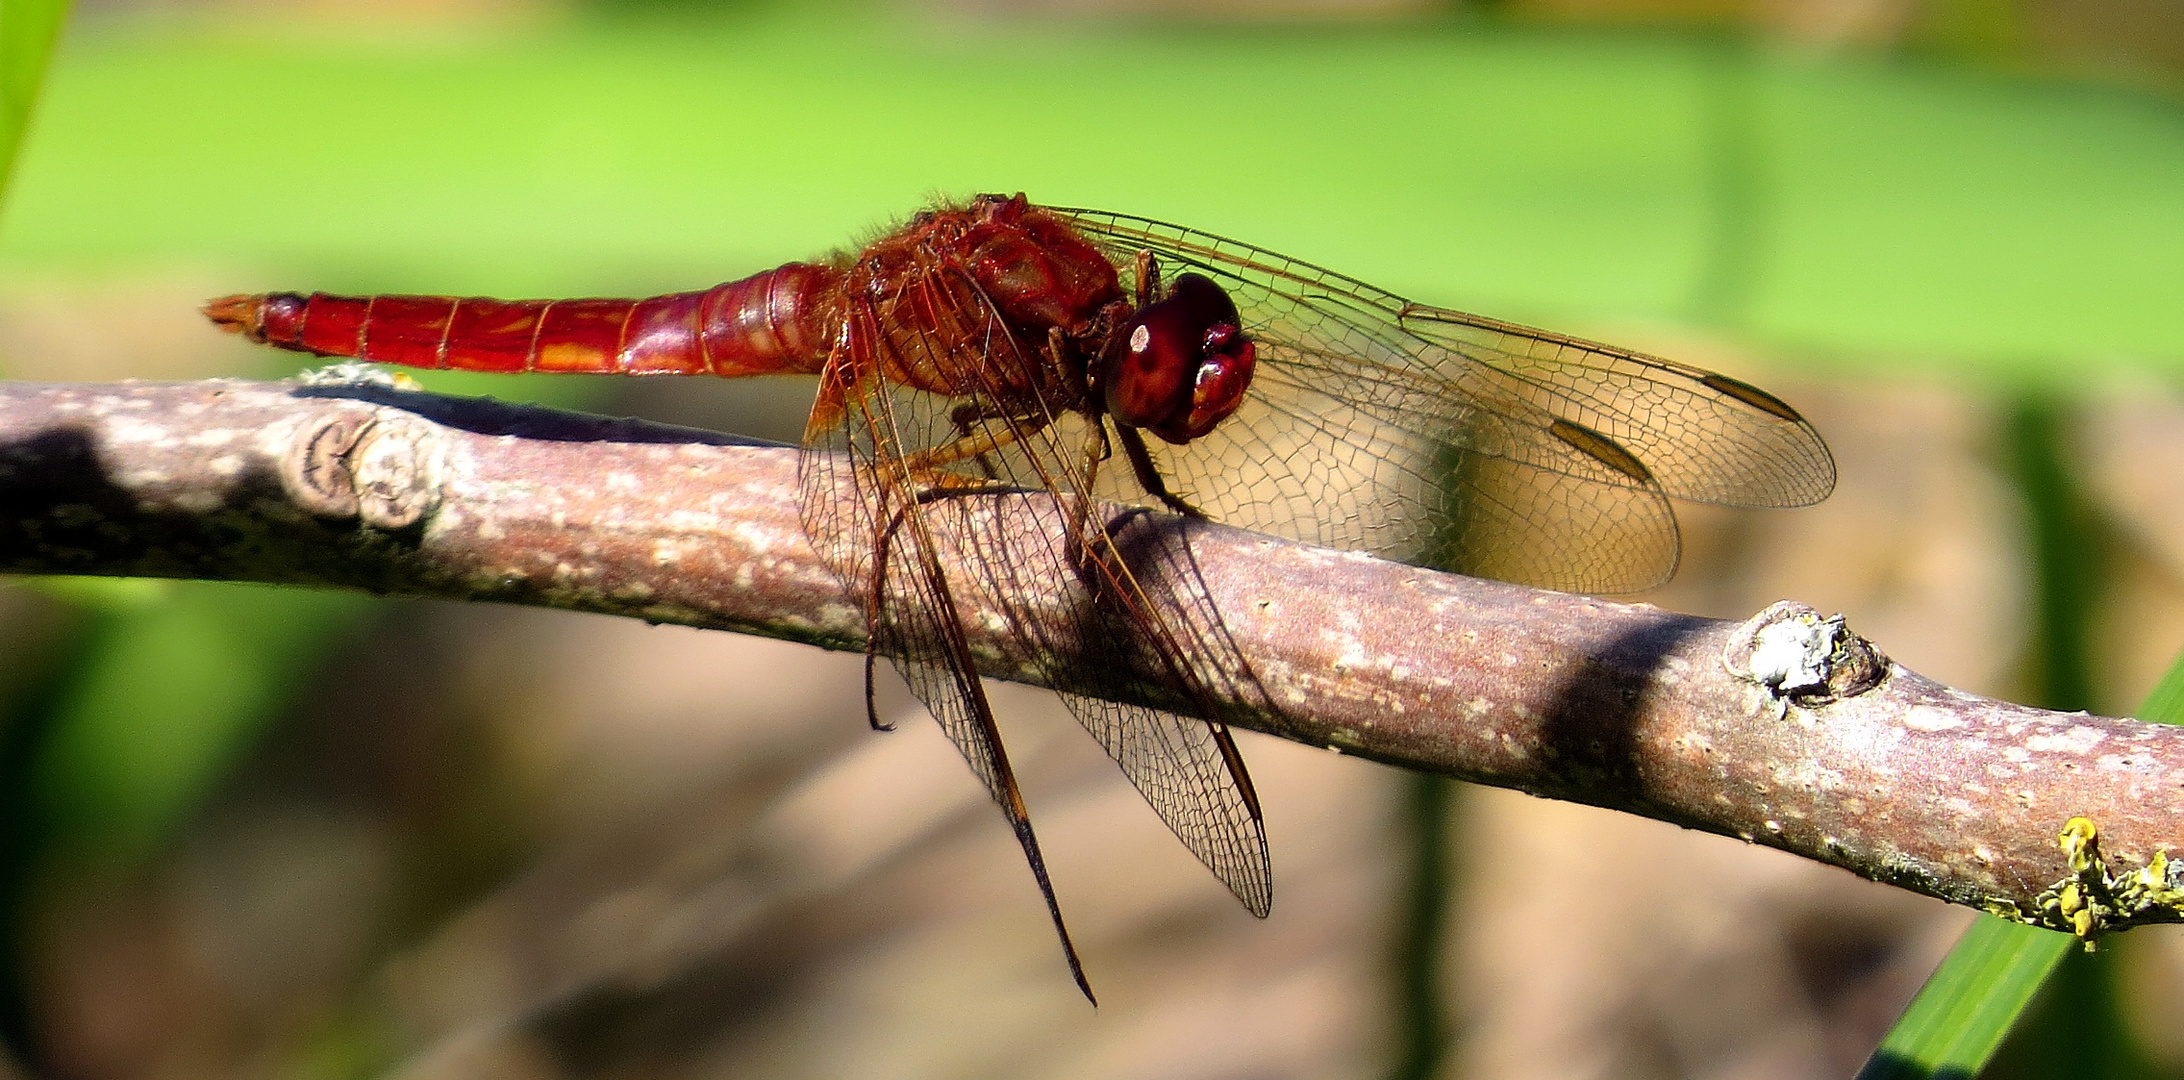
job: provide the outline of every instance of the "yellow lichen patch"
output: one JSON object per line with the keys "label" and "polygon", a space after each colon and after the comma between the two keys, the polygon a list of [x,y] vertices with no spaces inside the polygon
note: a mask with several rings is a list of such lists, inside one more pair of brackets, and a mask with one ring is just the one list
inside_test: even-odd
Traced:
{"label": "yellow lichen patch", "polygon": [[2120,903],[2131,913],[2144,914],[2158,909],[2170,913],[2172,917],[2184,917],[2184,862],[2169,861],[2166,851],[2158,851],[2145,866],[2116,882],[2115,892]]}
{"label": "yellow lichen patch", "polygon": [[2037,896],[2040,925],[2072,933],[2092,949],[2095,940],[2121,912],[2117,910],[2098,844],[2098,828],[2094,822],[2084,817],[2071,817],[2058,836],[2058,844],[2065,855],[2071,875]]}
{"label": "yellow lichen patch", "polygon": [[2110,875],[2100,848],[2098,827],[2091,819],[2073,816],[2057,837],[2071,874],[2036,897],[2034,911],[2026,914],[2014,903],[1990,900],[1984,907],[1997,915],[2070,933],[2084,941],[2089,951],[2102,933],[2150,922],[2174,922],[2184,918],[2184,863],[2169,861],[2166,851],[2157,851],[2146,865],[2128,873]]}
{"label": "yellow lichen patch", "polygon": [[2059,845],[2065,853],[2073,874],[2082,874],[2097,867],[2099,860],[2097,846],[2098,832],[2096,824],[2084,817],[2073,817],[2066,824],[2058,839]]}

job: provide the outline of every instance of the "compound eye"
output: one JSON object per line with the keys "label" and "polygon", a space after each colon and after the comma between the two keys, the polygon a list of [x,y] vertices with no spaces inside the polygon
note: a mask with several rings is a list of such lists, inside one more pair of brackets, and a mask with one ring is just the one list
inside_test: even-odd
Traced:
{"label": "compound eye", "polygon": [[1242,404],[1255,367],[1255,346],[1238,335],[1233,335],[1229,345],[1221,351],[1208,353],[1198,370],[1187,409],[1181,410],[1167,422],[1148,427],[1166,442],[1180,445],[1208,434]]}
{"label": "compound eye", "polygon": [[1161,303],[1173,305],[1187,312],[1193,323],[1210,330],[1224,323],[1233,334],[1239,322],[1237,310],[1225,290],[1205,276],[1194,273],[1184,273],[1177,278],[1168,297]]}
{"label": "compound eye", "polygon": [[1166,441],[1179,444],[1204,435],[1240,405],[1254,367],[1255,349],[1240,328],[1235,305],[1218,285],[1199,274],[1181,274],[1168,297],[1144,308],[1122,326],[1119,347],[1108,362],[1101,381],[1108,411],[1121,424],[1148,429]]}

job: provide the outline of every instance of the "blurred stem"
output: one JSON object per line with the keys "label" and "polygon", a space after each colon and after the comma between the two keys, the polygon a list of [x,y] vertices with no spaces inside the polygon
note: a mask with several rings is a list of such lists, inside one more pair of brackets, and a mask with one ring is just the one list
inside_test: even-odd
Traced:
{"label": "blurred stem", "polygon": [[1758,285],[1767,197],[1756,87],[1758,73],[1749,36],[1739,33],[1724,33],[1710,41],[1700,59],[1700,115],[1704,178],[1711,212],[1691,299],[1692,313],[1698,322],[1719,327],[1734,327],[1747,322]]}
{"label": "blurred stem", "polygon": [[2056,710],[2089,710],[2094,706],[2090,651],[2091,626],[2100,588],[2103,538],[2088,501],[2066,459],[2066,409],[2052,397],[2028,396],[2011,403],[2005,441],[2009,470],[2027,509],[2034,609],[2025,692],[2029,703]]}
{"label": "blurred stem", "polygon": [[1394,966],[1398,1024],[1397,1043],[1399,1056],[1390,1075],[1396,1080],[1425,1080],[1438,1074],[1447,1049],[1441,970],[1449,889],[1448,825],[1452,780],[1428,773],[1406,773],[1403,779],[1410,873],[1403,895],[1403,907]]}
{"label": "blurred stem", "polygon": [[1924,0],[1915,7],[1910,36],[1912,41],[1944,54],[1991,62],[2006,60],[2019,52],[2024,36],[2023,20],[2016,0]]}
{"label": "blurred stem", "polygon": [[[2030,395],[2012,402],[2006,424],[2007,464],[2027,509],[2034,612],[2025,673],[2027,701],[2057,710],[2090,710],[2095,703],[2091,650],[2092,626],[2101,591],[2105,535],[2069,461],[2067,446],[2068,409],[2064,403],[2047,395]],[[2128,1035],[2117,1007],[2118,951],[2112,946],[2094,954],[2074,950],[2064,958],[1982,1075],[1994,1078],[2066,1076],[2092,1078],[2148,1075],[2145,1062]]]}
{"label": "blurred stem", "polygon": [[[26,912],[41,831],[35,827],[31,775],[39,749],[56,713],[56,703],[84,653],[91,630],[79,627],[75,633],[48,637],[46,653],[23,660],[27,676],[18,692],[0,696],[0,853],[0,979],[0,1038],[15,1060],[30,1070],[41,1072],[28,1004]],[[55,42],[69,7],[68,0],[0,0],[0,193],[5,190]]]}
{"label": "blurred stem", "polygon": [[0,807],[0,921],[0,1024],[0,1045],[33,1076],[45,1074],[31,1015],[28,924],[35,880],[50,830],[31,779],[70,688],[76,684],[97,643],[111,633],[112,615],[84,613],[70,625],[32,639],[33,649],[10,658],[13,678],[0,696]]}

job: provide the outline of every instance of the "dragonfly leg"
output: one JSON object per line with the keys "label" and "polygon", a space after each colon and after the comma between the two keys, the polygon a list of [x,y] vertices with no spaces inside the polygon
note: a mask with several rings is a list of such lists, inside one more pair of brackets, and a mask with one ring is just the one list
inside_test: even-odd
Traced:
{"label": "dragonfly leg", "polygon": [[1075,499],[1068,512],[1067,535],[1072,546],[1070,556],[1075,570],[1082,576],[1088,569],[1088,561],[1093,555],[1088,527],[1099,468],[1112,454],[1102,410],[1091,390],[1082,365],[1072,365],[1066,362],[1070,354],[1069,343],[1060,328],[1050,328],[1048,348],[1057,368],[1068,373],[1075,383],[1070,389],[1076,400],[1085,403],[1081,411],[1087,423],[1082,450],[1083,468]]}
{"label": "dragonfly leg", "polygon": [[[1007,415],[990,406],[967,402],[951,411],[951,422],[955,428],[957,441],[971,439],[978,425],[990,420],[1001,418]],[[1000,480],[999,474],[990,456],[984,452],[972,456],[985,480]]]}
{"label": "dragonfly leg", "polygon": [[939,473],[925,478],[929,485],[917,491],[906,504],[894,511],[885,526],[877,533],[870,591],[866,598],[865,700],[869,725],[876,731],[892,731],[896,725],[879,719],[876,706],[876,664],[881,623],[886,601],[883,584],[886,579],[888,562],[897,537],[914,509],[939,499],[975,493],[986,486],[1003,487],[995,477],[991,483],[945,473]]}
{"label": "dragonfly leg", "polygon": [[1050,327],[1047,347],[1053,369],[1061,372],[1068,381],[1066,391],[1071,400],[1088,403],[1096,402],[1089,380],[1088,368],[1082,357],[1078,356],[1060,327]]}
{"label": "dragonfly leg", "polygon": [[1159,271],[1153,252],[1148,249],[1140,249],[1135,256],[1136,302],[1140,309],[1158,300]]}
{"label": "dragonfly leg", "polygon": [[[1046,427],[1049,421],[1041,416],[1014,417],[1015,422],[999,429],[965,434],[951,442],[906,455],[892,465],[903,477],[916,477],[927,480],[942,467],[967,459],[972,459],[1016,443]],[[979,419],[1003,418],[1005,413]]]}
{"label": "dragonfly leg", "polygon": [[[1090,417],[1083,448],[1084,465],[1083,484],[1070,507],[1067,529],[1072,567],[1081,578],[1088,578],[1093,560],[1099,557],[1095,547],[1090,519],[1094,504],[1092,493],[1100,464],[1110,456],[1111,450],[1104,421],[1096,414]],[[1106,533],[1106,527],[1099,526],[1101,544],[1112,544]]]}
{"label": "dragonfly leg", "polygon": [[1206,514],[1187,501],[1169,491],[1142,437],[1136,428],[1117,424],[1117,432],[1137,479],[1148,495],[1158,500],[1171,511],[1187,517],[1206,518]]}
{"label": "dragonfly leg", "polygon": [[879,718],[876,702],[876,663],[879,653],[880,628],[885,602],[884,583],[887,577],[887,567],[895,537],[905,521],[910,508],[906,507],[896,511],[876,538],[874,562],[870,582],[870,591],[865,605],[867,641],[865,650],[864,693],[869,727],[876,731],[892,731],[896,725]]}
{"label": "dragonfly leg", "polygon": [[[876,699],[876,668],[877,652],[868,638],[868,644],[865,654],[865,701],[870,729],[887,733],[896,729],[894,723],[881,720],[877,714]],[[875,629],[868,619],[868,635]]]}

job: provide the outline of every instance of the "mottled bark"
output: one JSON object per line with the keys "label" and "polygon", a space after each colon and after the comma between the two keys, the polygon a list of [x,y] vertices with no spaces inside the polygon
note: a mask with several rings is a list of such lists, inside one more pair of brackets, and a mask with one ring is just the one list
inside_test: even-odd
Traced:
{"label": "mottled bark", "polygon": [[[1189,615],[1178,625],[1229,723],[1389,763],[1636,813],[1787,850],[1891,884],[2084,935],[2184,916],[2184,818],[2184,728],[2038,710],[1957,692],[1892,663],[1838,623],[1786,602],[1738,624],[1455,576],[1155,513],[1116,512],[1119,546],[1151,593]],[[562,607],[862,649],[862,604],[833,577],[800,526],[796,450],[655,425],[404,391],[364,381],[313,385],[210,382],[175,385],[0,385],[0,573],[164,576],[259,581]],[[1086,599],[1073,583],[1014,575],[961,593],[974,652],[988,675],[1164,704],[1158,679],[1071,666],[1067,651]],[[931,506],[944,537],[964,536],[962,517],[999,518],[985,534],[1019,550],[977,553],[1011,567],[1052,566],[1055,516],[1039,494],[944,499]],[[1003,611],[1053,624],[1038,640],[1063,655],[1028,655],[1021,638],[994,632]],[[1613,888],[1613,866],[1551,888]],[[1482,837],[1488,857],[1524,859]]]}

